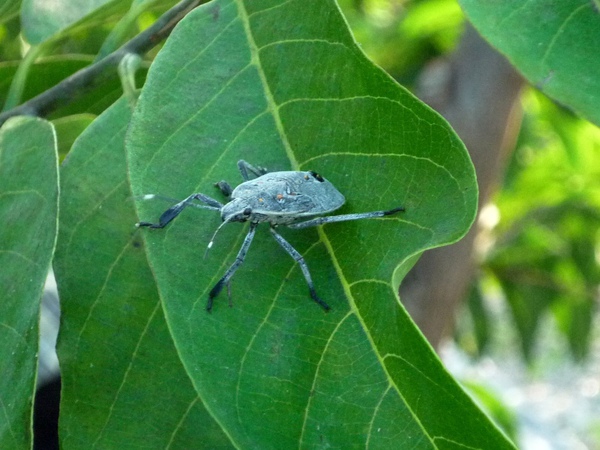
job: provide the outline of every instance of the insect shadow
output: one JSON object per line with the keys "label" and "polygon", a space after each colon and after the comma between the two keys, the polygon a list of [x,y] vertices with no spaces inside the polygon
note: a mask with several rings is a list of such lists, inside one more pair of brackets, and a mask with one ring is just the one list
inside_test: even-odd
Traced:
{"label": "insect shadow", "polygon": [[[224,204],[202,193],[192,194],[165,211],[160,217],[158,223],[138,222],[137,227],[164,228],[188,206],[193,206],[220,212],[222,222],[213,235],[208,245],[209,250],[212,246],[217,232],[228,222],[250,222],[250,227],[234,262],[211,290],[206,307],[207,312],[212,310],[214,300],[231,279],[244,260],[255,234],[256,228],[261,222],[269,222],[271,235],[287,253],[299,264],[309,289],[310,297],[327,312],[331,307],[317,295],[308,266],[300,253],[274,229],[280,224],[296,229],[311,227],[329,223],[383,217],[404,211],[403,206],[388,210],[310,218],[329,213],[341,207],[345,201],[344,196],[325,178],[313,171],[291,171],[269,172],[261,167],[256,167],[240,159],[238,167],[244,181],[234,189],[224,180],[215,184],[230,201]],[[150,193],[143,199],[151,199],[159,196]]]}

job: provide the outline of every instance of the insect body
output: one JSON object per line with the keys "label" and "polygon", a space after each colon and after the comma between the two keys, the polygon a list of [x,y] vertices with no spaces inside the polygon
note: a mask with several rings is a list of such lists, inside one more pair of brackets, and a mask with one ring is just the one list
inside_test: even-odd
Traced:
{"label": "insect body", "polygon": [[[325,214],[341,207],[345,201],[344,197],[330,182],[313,172],[299,172],[290,171],[267,173],[255,179],[243,182],[231,192],[231,201],[221,209],[222,221],[235,221],[268,222],[274,225],[290,225],[302,218]],[[251,211],[250,217],[245,217],[248,207]]]}
{"label": "insect body", "polygon": [[[262,222],[269,222],[272,235],[285,251],[299,264],[308,285],[311,298],[327,311],[331,308],[317,296],[307,264],[297,250],[274,229],[281,224],[296,229],[336,222],[381,217],[405,211],[401,206],[390,210],[332,216],[314,217],[332,212],[344,204],[345,198],[329,181],[312,171],[289,171],[268,173],[265,169],[255,167],[240,159],[238,167],[245,181],[233,190],[226,182],[222,181],[215,184],[231,200],[224,204],[201,193],[193,194],[166,210],[159,219],[159,223],[141,222],[136,225],[140,227],[163,228],[182,212],[185,207],[191,206],[220,211],[222,222],[208,245],[209,249],[219,229],[228,222],[250,222],[250,228],[234,262],[210,292],[206,310],[211,311],[214,299],[228,283],[243,262],[254,236],[257,225]],[[253,174],[256,178],[250,179],[249,173]],[[153,194],[143,198],[154,198]]]}

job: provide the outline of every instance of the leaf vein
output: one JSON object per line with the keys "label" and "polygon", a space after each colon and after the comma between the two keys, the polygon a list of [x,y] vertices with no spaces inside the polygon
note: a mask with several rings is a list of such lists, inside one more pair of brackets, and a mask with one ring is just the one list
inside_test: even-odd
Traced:
{"label": "leaf vein", "polygon": [[165,448],[168,449],[172,448],[173,443],[178,431],[182,428],[185,420],[188,416],[193,407],[201,400],[197,395],[190,403],[188,407],[184,413],[183,413],[181,418],[171,434],[171,436]]}
{"label": "leaf vein", "polygon": [[247,37],[250,50],[252,57],[252,64],[254,64],[259,74],[266,100],[275,122],[278,133],[281,139],[287,155],[294,169],[298,171],[298,164],[289,142],[283,126],[282,121],[279,115],[278,108],[270,89],[268,81],[261,64],[258,47],[254,39],[249,22],[247,12],[243,3],[241,0],[236,0],[239,6],[239,9],[244,11],[245,15],[242,19]]}
{"label": "leaf vein", "polygon": [[[315,391],[317,381],[319,376],[319,372],[326,354],[329,346],[333,340],[333,338],[338,331],[341,327],[352,314],[352,311],[349,311],[339,322],[333,330],[328,338],[324,347],[321,353],[319,361],[317,362],[316,369],[314,374],[313,381],[311,388],[311,392]],[[304,417],[301,429],[301,433],[298,447],[302,449],[302,445],[304,438],[304,434],[307,427],[308,416],[312,401],[313,396],[309,396],[305,411]]]}
{"label": "leaf vein", "polygon": [[569,14],[557,30],[553,36],[546,49],[541,59],[540,64],[541,67],[545,67],[548,58],[556,42],[563,33],[566,28],[568,23],[581,11],[589,7],[593,7],[591,2],[587,2],[581,5]]}
{"label": "leaf vein", "polygon": [[429,436],[425,428],[421,423],[419,419],[406,400],[400,391],[393,378],[390,374],[385,365],[384,358],[381,357],[372,336],[361,315],[354,299],[347,280],[335,255],[335,253],[324,229],[320,226],[318,231],[324,244],[327,248],[334,266],[344,290],[350,306],[350,314],[355,314],[364,331],[368,341],[373,351],[379,362],[381,368],[389,382],[407,407],[413,417],[423,431],[424,435]]}
{"label": "leaf vein", "polygon": [[255,12],[254,13],[248,14],[248,18],[257,16],[263,13],[265,13],[279,8],[287,5],[288,4],[293,2],[295,0],[286,0],[275,5]]}
{"label": "leaf vein", "polygon": [[161,144],[147,161],[145,169],[143,172],[145,177],[155,158],[166,149],[167,144],[180,132],[185,129],[185,127],[191,123],[195,122],[197,117],[201,114],[219,98],[233,82],[248,69],[252,67],[250,63],[237,72],[228,80],[222,86],[219,91],[214,94],[202,107],[184,121],[176,128],[169,135]]}
{"label": "leaf vein", "polygon": [[27,343],[28,344],[24,336],[13,327],[3,322],[0,322],[0,326],[5,328],[14,333],[19,338],[20,338],[27,347]]}
{"label": "leaf vein", "polygon": [[391,384],[388,384],[388,388],[384,390],[373,411],[366,438],[365,448],[368,449],[370,445],[370,438],[373,432],[373,428],[376,416],[379,410],[384,399],[388,393],[392,388]]}
{"label": "leaf vein", "polygon": [[125,385],[126,381],[131,370],[142,342],[148,331],[151,323],[161,306],[160,300],[158,301],[147,321],[139,337],[126,369],[119,386],[114,395],[113,401],[109,409],[103,426],[91,447],[95,448],[97,444],[103,435],[110,420],[116,404],[122,390]]}
{"label": "leaf vein", "polygon": [[261,51],[267,48],[274,46],[286,44],[305,43],[322,43],[333,46],[340,46],[347,50],[351,50],[343,42],[330,41],[323,39],[316,38],[314,39],[288,39],[270,42],[257,49],[261,50]]}

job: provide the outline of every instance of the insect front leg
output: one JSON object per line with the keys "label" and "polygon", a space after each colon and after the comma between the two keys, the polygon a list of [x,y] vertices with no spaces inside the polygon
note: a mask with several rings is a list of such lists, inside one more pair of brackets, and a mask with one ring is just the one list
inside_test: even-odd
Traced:
{"label": "insect front leg", "polygon": [[244,181],[249,181],[249,176],[248,172],[250,172],[257,177],[260,177],[268,172],[266,168],[260,167],[256,167],[247,162],[243,160],[239,160],[237,164],[240,172]]}
{"label": "insect front leg", "polygon": [[[137,227],[163,228],[175,218],[188,206],[195,206],[207,209],[220,211],[223,206],[221,203],[201,193],[195,193],[166,210],[160,217],[158,223],[142,222],[137,223]],[[190,202],[194,200],[202,201],[206,205],[194,205]],[[153,196],[145,196],[145,198],[153,198]]]}
{"label": "insect front leg", "polygon": [[228,198],[230,197],[233,190],[230,184],[223,180],[216,183],[215,182],[215,187],[219,188],[224,196]]}
{"label": "insect front leg", "polygon": [[316,293],[312,279],[307,265],[302,255],[286,240],[271,227],[270,230],[274,238],[280,245],[299,265],[302,271],[308,286],[311,298],[317,303],[326,311],[330,310],[329,305],[319,298]]}
{"label": "insect front leg", "polygon": [[301,222],[291,224],[287,225],[291,228],[297,229],[311,227],[329,223],[374,218],[383,217],[405,211],[404,207],[399,207],[390,210],[382,211],[376,211],[363,213],[349,214],[333,216],[328,216],[320,217]]}
{"label": "insect front leg", "polygon": [[254,236],[256,228],[258,224],[251,222],[249,231],[245,238],[233,264],[228,269],[224,275],[210,291],[206,309],[209,313],[211,311],[213,304],[214,298],[216,298],[226,284],[227,285],[239,267],[244,261],[246,255]]}

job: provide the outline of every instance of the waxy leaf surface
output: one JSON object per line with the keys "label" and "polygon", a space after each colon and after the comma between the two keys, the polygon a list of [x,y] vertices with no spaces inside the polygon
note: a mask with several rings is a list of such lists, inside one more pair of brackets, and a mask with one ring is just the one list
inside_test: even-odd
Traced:
{"label": "waxy leaf surface", "polygon": [[63,384],[60,412],[60,439],[62,449],[99,448],[231,448],[230,441],[207,413],[192,386],[177,355],[166,325],[153,278],[147,262],[141,238],[135,227],[135,213],[127,179],[124,139],[131,111],[123,98],[95,120],[77,140],[62,168],[61,222],[55,264],[55,271],[61,300],[62,312],[58,351]]}
{"label": "waxy leaf surface", "polygon": [[461,5],[471,22],[486,39],[509,59],[524,76],[536,87],[562,104],[600,126],[600,59],[597,54],[597,50],[600,46],[600,5],[598,1],[582,0],[563,0],[559,2],[544,0],[530,0],[525,2],[518,0],[497,1],[479,0],[460,0]]}
{"label": "waxy leaf surface", "polygon": [[[422,250],[458,240],[471,225],[476,211],[477,189],[472,165],[462,144],[446,122],[371,63],[356,45],[334,1],[217,0],[193,11],[177,26],[151,68],[128,131],[127,148],[132,191],[136,198],[151,193],[182,200],[195,191],[224,200],[213,184],[224,179],[235,185],[241,180],[235,164],[240,159],[275,170],[314,170],[328,179],[347,197],[338,214],[406,207],[405,213],[378,219],[339,223],[304,230],[278,229],[304,257],[312,273],[318,293],[333,309],[327,314],[311,300],[299,266],[273,240],[265,224],[260,225],[245,261],[231,282],[231,308],[224,288],[210,315],[205,309],[209,291],[234,261],[249,225],[232,222],[223,228],[205,258],[206,247],[220,220],[218,212],[188,208],[165,229],[141,229],[170,330],[183,364],[205,406],[239,448],[459,448],[510,448],[511,444],[474,405],[445,370],[405,312],[397,296],[398,283]],[[156,199],[137,202],[139,220],[155,222],[170,204]]]}
{"label": "waxy leaf surface", "polygon": [[40,301],[44,285],[50,266],[56,239],[58,215],[58,177],[56,137],[52,125],[44,120],[27,117],[16,117],[8,120],[0,130],[0,242],[0,448],[15,449],[30,448],[32,440],[31,431],[32,406],[36,382],[39,330]]}

